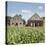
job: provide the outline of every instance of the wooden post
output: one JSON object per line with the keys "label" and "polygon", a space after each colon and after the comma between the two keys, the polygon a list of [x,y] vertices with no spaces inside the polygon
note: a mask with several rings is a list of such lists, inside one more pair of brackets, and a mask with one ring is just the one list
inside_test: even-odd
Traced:
{"label": "wooden post", "polygon": [[31,23],[31,28],[32,26],[32,21]]}
{"label": "wooden post", "polygon": [[35,28],[35,24],[34,22],[34,26]]}

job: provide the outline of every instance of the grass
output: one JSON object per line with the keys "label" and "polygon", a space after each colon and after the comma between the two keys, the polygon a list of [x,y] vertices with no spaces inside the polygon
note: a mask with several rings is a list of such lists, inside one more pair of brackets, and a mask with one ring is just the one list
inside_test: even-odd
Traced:
{"label": "grass", "polygon": [[44,27],[20,27],[12,26],[14,27],[8,26],[7,29],[7,44],[22,44],[35,43],[44,43],[45,41],[45,32]]}

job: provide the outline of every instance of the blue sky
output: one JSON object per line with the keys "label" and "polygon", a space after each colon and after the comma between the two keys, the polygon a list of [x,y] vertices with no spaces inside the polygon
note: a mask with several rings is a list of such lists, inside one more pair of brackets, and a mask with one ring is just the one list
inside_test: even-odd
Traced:
{"label": "blue sky", "polygon": [[12,17],[16,15],[17,14],[21,14],[23,19],[27,20],[26,21],[35,13],[39,14],[39,16],[45,16],[45,8],[44,3],[35,3],[23,2],[13,2],[15,1],[11,2],[9,1],[7,4],[7,14],[8,16],[12,16]]}

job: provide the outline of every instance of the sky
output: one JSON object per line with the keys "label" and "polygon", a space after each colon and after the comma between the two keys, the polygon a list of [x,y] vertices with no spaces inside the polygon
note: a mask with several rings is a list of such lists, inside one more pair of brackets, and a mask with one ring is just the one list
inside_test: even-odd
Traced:
{"label": "sky", "polygon": [[17,13],[18,15],[21,14],[23,16],[21,17],[27,21],[32,15],[36,13],[41,17],[41,16],[45,16],[45,4],[43,3],[35,3],[23,2],[17,2],[11,1],[13,2],[9,1],[7,4],[7,15],[12,17],[16,15]]}

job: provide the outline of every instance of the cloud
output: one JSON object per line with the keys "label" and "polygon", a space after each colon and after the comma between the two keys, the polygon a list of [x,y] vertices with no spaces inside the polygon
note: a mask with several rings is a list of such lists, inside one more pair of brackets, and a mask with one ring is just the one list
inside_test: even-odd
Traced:
{"label": "cloud", "polygon": [[22,13],[30,13],[32,11],[28,10],[22,10]]}
{"label": "cloud", "polygon": [[42,6],[38,6],[38,9],[42,10],[44,8]]}

